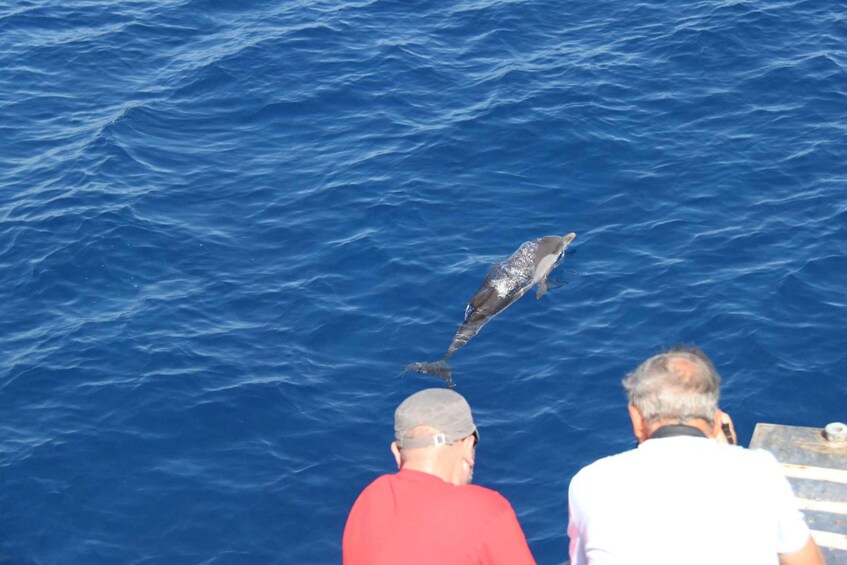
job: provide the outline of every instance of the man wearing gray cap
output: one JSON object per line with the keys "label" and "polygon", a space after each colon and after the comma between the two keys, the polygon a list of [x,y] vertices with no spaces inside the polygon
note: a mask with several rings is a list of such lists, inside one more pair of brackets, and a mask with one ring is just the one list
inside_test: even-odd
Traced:
{"label": "man wearing gray cap", "polygon": [[345,565],[403,565],[492,564],[522,565],[535,563],[513,509],[507,500],[495,491],[480,486],[470,485],[479,435],[467,401],[452,389],[425,389],[408,397],[395,411],[395,441],[390,445],[400,472],[380,476],[359,495],[348,517],[343,537],[343,561]]}

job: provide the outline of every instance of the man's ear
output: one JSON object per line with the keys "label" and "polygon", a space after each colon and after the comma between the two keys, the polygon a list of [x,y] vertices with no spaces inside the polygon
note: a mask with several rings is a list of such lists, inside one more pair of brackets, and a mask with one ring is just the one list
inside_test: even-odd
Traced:
{"label": "man's ear", "polygon": [[714,413],[713,419],[714,423],[712,431],[709,437],[713,438],[722,437],[722,424],[721,411],[717,408]]}
{"label": "man's ear", "polygon": [[402,460],[399,446],[397,445],[396,441],[391,443],[391,451],[395,458],[397,465],[398,469],[400,469],[402,465]]}
{"label": "man's ear", "polygon": [[639,444],[649,438],[649,431],[644,421],[643,417],[636,407],[630,404],[628,408],[629,415],[632,423],[633,433]]}
{"label": "man's ear", "polygon": [[475,462],[475,447],[476,439],[474,435],[472,435],[467,437],[462,440],[463,446],[463,456],[467,463],[472,467]]}

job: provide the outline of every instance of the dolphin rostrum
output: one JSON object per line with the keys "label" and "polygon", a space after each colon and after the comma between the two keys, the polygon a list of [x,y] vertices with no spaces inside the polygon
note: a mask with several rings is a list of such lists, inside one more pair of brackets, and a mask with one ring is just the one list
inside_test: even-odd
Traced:
{"label": "dolphin rostrum", "polygon": [[406,366],[404,370],[439,376],[444,379],[452,386],[452,372],[447,362],[456,351],[462,347],[476,335],[486,323],[516,301],[537,284],[536,298],[541,298],[547,291],[547,279],[551,271],[561,262],[566,249],[576,236],[575,232],[564,236],[547,236],[524,243],[508,258],[495,264],[480,287],[471,299],[465,311],[465,319],[459,327],[444,357],[437,362],[417,362]]}

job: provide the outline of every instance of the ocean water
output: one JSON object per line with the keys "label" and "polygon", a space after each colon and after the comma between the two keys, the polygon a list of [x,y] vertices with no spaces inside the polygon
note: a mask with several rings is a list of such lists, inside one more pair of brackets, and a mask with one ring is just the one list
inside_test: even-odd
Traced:
{"label": "ocean water", "polygon": [[0,6],[0,559],[15,564],[167,564],[338,563],[345,516],[362,487],[394,466],[389,450],[393,409],[407,394],[442,383],[433,377],[400,373],[407,363],[441,358],[489,266],[537,236],[578,233],[555,277],[562,284],[537,301],[530,293],[491,322],[450,361],[458,390],[471,402],[482,434],[474,481],[501,491],[514,506],[539,564],[566,560],[567,485],[580,466],[633,445],[619,379],[644,358],[678,342],[700,346],[712,357],[724,379],[722,402],[746,444],[759,421],[813,427],[847,419],[847,22],[842,4],[813,0],[660,2],[509,0],[168,1],[16,0]]}

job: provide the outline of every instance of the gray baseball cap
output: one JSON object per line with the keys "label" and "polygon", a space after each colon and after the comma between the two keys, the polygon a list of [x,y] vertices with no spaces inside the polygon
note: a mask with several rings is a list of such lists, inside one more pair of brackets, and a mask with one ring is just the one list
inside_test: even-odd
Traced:
{"label": "gray baseball cap", "polygon": [[[450,389],[434,388],[420,391],[410,396],[399,405],[395,413],[395,440],[401,449],[411,449],[430,446],[452,444],[474,433],[478,442],[479,435],[473,419],[470,407],[464,397]],[[407,433],[416,426],[426,426],[436,429],[437,433],[427,437],[406,438]]]}

